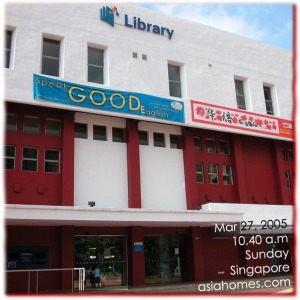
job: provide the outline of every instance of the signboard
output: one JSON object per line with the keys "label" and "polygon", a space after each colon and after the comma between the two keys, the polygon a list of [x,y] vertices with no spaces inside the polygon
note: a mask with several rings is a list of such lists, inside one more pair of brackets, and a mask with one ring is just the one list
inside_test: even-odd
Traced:
{"label": "signboard", "polygon": [[[141,30],[139,31],[151,32],[155,34],[168,37],[169,40],[171,40],[174,32],[174,29],[170,29],[167,27],[147,22],[139,17],[135,16],[132,17],[125,13],[124,17],[124,26],[126,27]],[[113,27],[114,27],[115,23],[115,16],[120,17],[120,14],[116,6],[108,7],[110,6],[103,6],[100,10],[100,20],[101,20],[107,23]]]}
{"label": "signboard", "polygon": [[143,252],[143,242],[134,242],[134,252]]}
{"label": "signboard", "polygon": [[41,99],[61,104],[76,106],[98,110],[107,111],[132,115],[140,116],[148,118],[157,119],[181,123],[184,123],[184,103],[180,101],[176,101],[140,93],[120,91],[100,88],[91,86],[87,86],[60,80],[49,77],[34,74],[33,79],[34,99]]}
{"label": "signboard", "polygon": [[249,112],[210,104],[191,100],[191,105],[192,121],[198,123],[208,124],[212,125],[237,129],[250,132],[254,132],[269,136],[275,136],[290,139],[294,138],[293,121],[281,119],[267,115],[263,115]]}

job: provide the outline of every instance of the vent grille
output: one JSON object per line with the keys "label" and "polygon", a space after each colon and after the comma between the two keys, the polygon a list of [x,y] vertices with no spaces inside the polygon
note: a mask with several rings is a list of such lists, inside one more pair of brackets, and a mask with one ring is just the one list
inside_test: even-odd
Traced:
{"label": "vent grille", "polygon": [[147,55],[146,54],[142,54],[142,60],[147,60]]}
{"label": "vent grille", "polygon": [[138,58],[138,53],[134,52],[132,52],[132,57],[134,58]]}

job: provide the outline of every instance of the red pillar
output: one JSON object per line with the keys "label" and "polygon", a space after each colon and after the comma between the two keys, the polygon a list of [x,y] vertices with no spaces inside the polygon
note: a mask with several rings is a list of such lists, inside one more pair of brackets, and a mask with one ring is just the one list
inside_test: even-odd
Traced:
{"label": "red pillar", "polygon": [[246,176],[243,159],[242,145],[241,143],[240,136],[235,134],[236,135],[233,135],[234,156],[235,160],[236,177],[238,189],[239,201],[241,203],[248,203],[247,195]]}
{"label": "red pillar", "polygon": [[62,179],[61,187],[62,185],[61,192],[61,202],[62,206],[74,206],[74,112],[66,112],[63,117],[62,136],[62,153],[61,166]]}
{"label": "red pillar", "polygon": [[141,190],[140,169],[140,165],[139,142],[139,137],[138,122],[134,120],[127,119],[127,162],[128,184],[128,208],[141,208]]}
{"label": "red pillar", "polygon": [[188,269],[187,280],[192,281],[198,282],[204,280],[204,273],[203,250],[203,241],[201,235],[201,228],[199,227],[191,227],[190,229],[190,233],[188,237],[188,241],[187,246],[188,256],[187,267]]}
{"label": "red pillar", "polygon": [[[144,238],[143,227],[131,227],[130,232],[128,246],[128,285],[133,286],[145,285],[145,269],[144,246]],[[136,243],[142,243],[142,251],[139,251],[135,246]]]}
{"label": "red pillar", "polygon": [[279,203],[286,205],[290,205],[291,203],[290,198],[291,198],[289,189],[288,189],[286,181],[285,172],[286,170],[284,162],[282,155],[282,149],[280,145],[280,142],[274,140],[275,158],[276,165],[275,170],[277,171],[279,183],[278,182],[279,193],[280,191],[279,199]]}
{"label": "red pillar", "polygon": [[[61,267],[62,269],[67,268],[74,268],[74,227],[72,226],[62,226],[61,229]],[[72,288],[72,270],[66,270],[61,273],[62,290],[71,290]]]}
{"label": "red pillar", "polygon": [[187,205],[187,210],[191,210],[195,209],[198,204],[198,190],[196,178],[195,154],[194,148],[193,133],[191,129],[182,127],[183,145],[183,155],[184,163],[185,181],[186,197]]}

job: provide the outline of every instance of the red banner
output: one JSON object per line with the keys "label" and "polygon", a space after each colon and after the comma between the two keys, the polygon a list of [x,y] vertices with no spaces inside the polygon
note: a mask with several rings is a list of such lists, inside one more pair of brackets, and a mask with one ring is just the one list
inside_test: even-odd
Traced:
{"label": "red banner", "polygon": [[193,122],[209,124],[219,126],[223,126],[245,131],[254,132],[265,135],[274,136],[291,139],[291,141],[294,137],[294,126],[292,121],[278,118],[267,115],[263,115],[249,112],[210,104],[191,100],[192,118]]}

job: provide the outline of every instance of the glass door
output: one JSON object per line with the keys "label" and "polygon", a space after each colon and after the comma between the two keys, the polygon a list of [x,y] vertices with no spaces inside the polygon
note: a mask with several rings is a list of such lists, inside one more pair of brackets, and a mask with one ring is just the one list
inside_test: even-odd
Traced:
{"label": "glass door", "polygon": [[156,283],[161,283],[180,282],[185,280],[185,270],[186,268],[185,259],[184,236],[180,235],[161,235],[159,236],[145,236],[144,242],[145,260],[145,280],[147,284]]}
{"label": "glass door", "polygon": [[102,286],[116,286],[127,285],[127,264],[126,259],[127,255],[126,252],[126,237],[120,236],[75,236],[75,267],[84,267],[86,271],[86,280],[85,284],[86,288],[92,288],[91,272],[97,265],[100,270]]}

